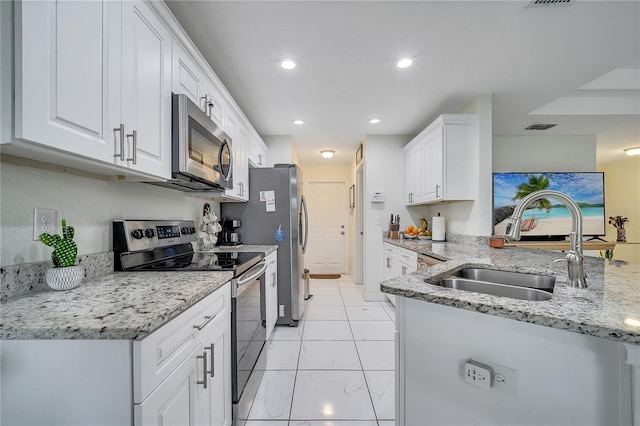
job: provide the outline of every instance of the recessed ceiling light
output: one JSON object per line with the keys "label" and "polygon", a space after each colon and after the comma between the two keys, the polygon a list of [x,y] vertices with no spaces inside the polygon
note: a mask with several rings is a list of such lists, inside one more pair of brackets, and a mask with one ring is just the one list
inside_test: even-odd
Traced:
{"label": "recessed ceiling light", "polygon": [[373,118],[369,120],[369,123],[372,124],[376,124],[380,123],[381,120],[378,118]]}
{"label": "recessed ceiling light", "polygon": [[291,70],[297,67],[297,63],[294,59],[288,58],[284,58],[279,61],[279,63],[280,67],[286,70]]}
{"label": "recessed ceiling light", "polygon": [[414,64],[415,60],[413,58],[409,57],[399,58],[395,63],[395,67],[400,69],[404,69],[410,67]]}
{"label": "recessed ceiling light", "polygon": [[637,147],[633,147],[624,149],[625,153],[630,156],[639,155],[640,155],[640,146],[635,146]]}
{"label": "recessed ceiling light", "polygon": [[294,120],[293,123],[297,125],[301,125],[304,124],[304,121],[299,119],[298,120]]}
{"label": "recessed ceiling light", "polygon": [[322,150],[320,151],[323,158],[329,159],[333,157],[335,153],[335,150],[331,150],[327,149],[328,150]]}

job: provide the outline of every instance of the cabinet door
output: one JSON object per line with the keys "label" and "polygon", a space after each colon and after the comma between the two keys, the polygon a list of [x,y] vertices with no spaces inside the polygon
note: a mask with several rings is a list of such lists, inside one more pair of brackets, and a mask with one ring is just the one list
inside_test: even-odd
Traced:
{"label": "cabinet door", "polygon": [[201,381],[204,373],[201,355],[202,349],[199,347],[186,358],[149,397],[140,404],[134,405],[135,425],[145,426],[156,425],[161,426],[173,425],[177,426],[190,425],[202,425],[205,420],[202,410],[206,405],[204,400],[203,385],[196,382]]}
{"label": "cabinet door", "polygon": [[250,139],[251,139],[249,146],[249,160],[252,165],[256,167],[265,167],[266,165],[267,148],[263,141],[257,138],[252,135]]}
{"label": "cabinet door", "polygon": [[412,204],[420,202],[420,198],[421,168],[421,146],[418,140],[412,145],[405,149],[405,204]]}
{"label": "cabinet door", "polygon": [[205,111],[210,118],[220,127],[224,127],[224,120],[226,108],[222,95],[214,86],[207,81],[204,81],[202,86],[201,99]]}
{"label": "cabinet door", "polygon": [[248,167],[246,141],[246,131],[240,120],[232,111],[228,111],[226,115],[226,120],[225,131],[232,139],[233,165],[233,188],[225,190],[225,195],[241,200],[248,200]]}
{"label": "cabinet door", "polygon": [[209,335],[203,339],[203,350],[207,355],[209,364],[208,371],[208,385],[206,391],[206,398],[204,410],[207,417],[204,424],[214,426],[227,425],[231,425],[232,421],[231,378],[231,327],[230,316],[227,314],[218,324]]}
{"label": "cabinet door", "polygon": [[15,2],[16,12],[16,106],[15,127],[16,137],[78,155],[114,164],[114,131],[107,123],[108,104],[112,102],[117,104],[119,99],[111,99],[107,86],[107,77],[110,61],[107,25],[111,12],[120,7],[116,2],[104,1],[83,2],[71,1],[26,1]]}
{"label": "cabinet door", "polygon": [[203,88],[202,76],[195,64],[177,41],[173,41],[172,50],[172,92],[176,94],[185,94],[190,100],[204,109],[203,99],[201,99]]}
{"label": "cabinet door", "polygon": [[154,11],[143,1],[124,1],[122,6],[122,121],[125,127],[126,141],[126,162],[128,166],[139,171],[162,178],[171,177],[171,57],[171,35]]}
{"label": "cabinet door", "polygon": [[271,253],[265,260],[267,263],[267,268],[265,274],[265,287],[266,298],[265,302],[266,318],[266,338],[269,339],[278,318],[277,281],[277,253]]}
{"label": "cabinet door", "polygon": [[427,133],[421,143],[422,149],[422,182],[421,201],[424,202],[443,199],[444,190],[443,183],[443,130],[442,126],[438,126],[431,131]]}

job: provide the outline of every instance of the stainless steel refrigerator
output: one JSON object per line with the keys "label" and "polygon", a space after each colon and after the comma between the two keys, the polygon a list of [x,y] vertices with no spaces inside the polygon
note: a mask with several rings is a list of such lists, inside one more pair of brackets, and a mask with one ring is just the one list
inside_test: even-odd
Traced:
{"label": "stainless steel refrigerator", "polygon": [[[276,244],[278,248],[277,256],[278,264],[277,274],[279,315],[277,323],[296,327],[304,312],[305,302],[308,297],[308,272],[304,268],[304,256],[308,240],[308,215],[303,189],[302,173],[299,167],[293,164],[278,164],[271,168],[249,168],[249,201],[245,203],[222,203],[221,208],[221,216],[241,220],[241,225],[238,230],[243,244]],[[284,232],[284,239],[279,242],[275,235],[279,228]]]}

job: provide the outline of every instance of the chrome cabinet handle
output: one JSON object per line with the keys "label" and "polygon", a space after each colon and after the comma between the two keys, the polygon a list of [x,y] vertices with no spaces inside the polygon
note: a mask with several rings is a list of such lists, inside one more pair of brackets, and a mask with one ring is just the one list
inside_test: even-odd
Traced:
{"label": "chrome cabinet handle", "polygon": [[390,268],[390,259],[388,256],[386,259],[386,267],[389,268]]}
{"label": "chrome cabinet handle", "polygon": [[[211,368],[209,372],[210,373],[210,377],[213,378],[215,377],[214,366],[215,362],[214,357],[214,343],[211,343],[211,344],[203,349],[211,351],[211,359],[210,366]],[[206,373],[205,371],[205,375],[206,377]],[[206,356],[206,351],[205,354]]]}
{"label": "chrome cabinet handle", "polygon": [[407,272],[407,268],[404,266],[402,266],[402,275],[405,275]]}
{"label": "chrome cabinet handle", "polygon": [[437,185],[436,186],[435,197],[438,198],[439,196],[439,187],[441,186]]}
{"label": "chrome cabinet handle", "polygon": [[130,134],[126,135],[128,140],[129,137],[132,137],[133,141],[132,146],[132,158],[127,158],[126,161],[132,161],[135,166],[137,163],[137,131],[133,130],[132,134]]}
{"label": "chrome cabinet handle", "polygon": [[212,117],[212,110],[214,107],[215,106],[213,102],[209,101],[209,103],[207,105],[208,110],[207,115],[210,117]]}
{"label": "chrome cabinet handle", "polygon": [[262,155],[260,154],[258,154],[258,163],[261,167],[263,165],[262,162]]}
{"label": "chrome cabinet handle", "polygon": [[202,324],[198,325],[195,325],[192,327],[198,330],[201,330],[210,322],[215,318],[217,314],[216,315],[210,316],[204,316],[205,320]]}
{"label": "chrome cabinet handle", "polygon": [[120,160],[123,161],[125,160],[125,155],[124,150],[125,146],[124,137],[124,124],[120,124],[120,128],[113,128],[114,132],[119,132],[120,136],[120,153],[118,153],[114,154],[114,157],[120,157]]}
{"label": "chrome cabinet handle", "polygon": [[207,353],[203,351],[203,354],[196,357],[198,359],[203,359],[203,379],[202,381],[198,381],[195,383],[199,384],[203,384],[204,389],[206,389],[208,385],[207,382]]}
{"label": "chrome cabinet handle", "polygon": [[271,287],[275,287],[276,283],[277,283],[276,278],[276,272],[273,272],[272,275],[272,280]]}

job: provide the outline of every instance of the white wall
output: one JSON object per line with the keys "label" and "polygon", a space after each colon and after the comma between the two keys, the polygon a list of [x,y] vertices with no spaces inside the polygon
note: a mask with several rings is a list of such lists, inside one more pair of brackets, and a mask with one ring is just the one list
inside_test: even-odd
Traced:
{"label": "white wall", "polygon": [[216,212],[220,211],[218,203],[187,196],[181,192],[142,183],[119,183],[57,171],[65,169],[3,155],[0,171],[0,191],[2,195],[0,207],[0,265],[5,266],[46,260],[50,259],[52,249],[37,241],[33,241],[33,223],[34,207],[57,209],[56,233],[61,233],[60,219],[67,219],[67,223],[75,227],[75,240],[78,246],[78,253],[84,255],[112,250],[112,219],[176,219],[200,221],[204,203],[209,202]]}
{"label": "white wall", "polygon": [[[403,135],[387,135],[383,136],[367,136],[364,145],[364,217],[364,298],[369,301],[386,301],[386,296],[380,291],[379,286],[383,276],[383,255],[382,232],[388,229],[389,218],[392,213],[401,215],[401,227],[409,224],[409,213],[404,204],[404,152],[401,148],[411,140],[411,136]],[[375,191],[384,193],[385,199],[383,203],[370,203],[370,194]]]}
{"label": "white wall", "polygon": [[269,149],[267,157],[267,166],[271,167],[276,164],[298,164],[298,155],[290,135],[272,135],[270,136],[263,136],[263,140]]}
{"label": "white wall", "polygon": [[591,172],[596,170],[596,136],[573,136],[551,135],[547,136],[528,135],[524,136],[493,136],[493,172]]}

